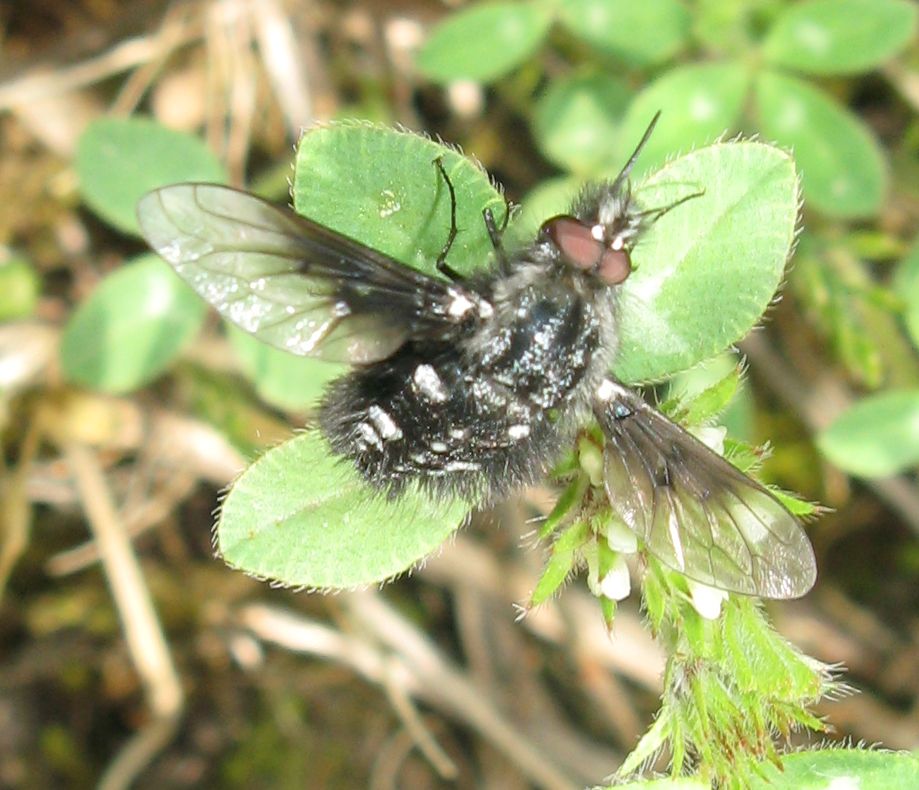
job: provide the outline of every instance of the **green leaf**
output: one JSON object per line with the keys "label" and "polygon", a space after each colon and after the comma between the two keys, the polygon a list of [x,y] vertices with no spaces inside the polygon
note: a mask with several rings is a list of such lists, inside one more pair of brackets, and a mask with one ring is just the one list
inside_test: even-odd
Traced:
{"label": "green leaf", "polygon": [[823,512],[823,508],[819,505],[777,488],[774,486],[768,486],[771,492],[783,505],[787,509],[794,515],[802,519],[817,515]]}
{"label": "green leaf", "polygon": [[679,423],[690,426],[702,426],[718,416],[728,405],[736,394],[740,384],[740,377],[741,369],[737,365],[718,381],[701,391],[682,400],[679,406]]}
{"label": "green leaf", "polygon": [[864,227],[849,229],[842,238],[841,242],[845,249],[849,250],[853,256],[862,260],[881,263],[886,263],[896,259],[904,253],[905,247],[904,242],[891,230]]}
{"label": "green leaf", "polygon": [[769,457],[769,453],[762,448],[754,446],[746,442],[726,437],[724,442],[725,448],[724,456],[738,469],[748,475],[754,474],[761,466],[764,459]]}
{"label": "green leaf", "polygon": [[428,495],[413,490],[393,501],[365,485],[350,463],[334,457],[323,439],[315,432],[301,434],[264,454],[241,475],[225,500],[217,526],[217,547],[227,563],[257,577],[272,579],[286,585],[334,589],[350,588],[386,580],[410,568],[439,546],[460,524],[469,507],[461,502],[437,503]]}
{"label": "green leaf", "polygon": [[154,379],[170,366],[181,350],[198,332],[204,320],[206,305],[155,255],[146,253],[109,274],[71,316],[64,330],[61,346],[61,360],[64,372],[71,380],[94,389],[115,393],[131,391]]}
{"label": "green leaf", "polygon": [[824,676],[814,670],[813,663],[776,634],[768,622],[760,606],[751,599],[738,597],[724,608],[718,651],[732,670],[732,680],[738,691],[764,697],[768,696],[818,701],[823,690]]}
{"label": "green leaf", "polygon": [[461,79],[490,82],[503,76],[521,64],[534,53],[545,36],[552,18],[545,8],[535,3],[496,2],[476,5],[454,14],[436,27],[418,55],[417,66],[423,74],[434,81],[445,82]]}
{"label": "green leaf", "polygon": [[282,409],[296,411],[315,405],[321,396],[327,383],[348,371],[348,366],[294,355],[259,341],[251,335],[231,324],[227,324],[228,336],[245,374],[263,400]]}
{"label": "green leaf", "polygon": [[[633,750],[628,754],[616,773],[616,777],[626,776],[641,771],[644,767],[656,761],[672,735],[674,725],[666,708],[661,708],[647,732],[643,735]],[[650,783],[652,790],[662,790],[668,787],[668,783],[677,783],[672,790],[710,790],[711,782],[700,783],[690,778],[671,779],[651,780],[620,784],[618,781],[609,787],[640,787],[643,783]],[[681,745],[680,741],[676,740],[676,749]],[[679,763],[679,759],[675,756],[672,761]]]}
{"label": "green leaf", "polygon": [[567,0],[559,5],[559,20],[574,34],[598,49],[613,54],[630,63],[644,65],[660,62],[677,53],[685,44],[688,34],[690,18],[687,9],[676,0],[644,0],[638,3],[631,0]]}
{"label": "green leaf", "polygon": [[632,93],[625,83],[604,73],[587,72],[554,80],[538,101],[534,112],[533,129],[536,141],[547,158],[565,169],[591,175],[614,164],[615,151],[611,141],[617,138],[619,123]]}
{"label": "green leaf", "polygon": [[818,89],[798,79],[774,72],[764,71],[757,80],[756,93],[760,126],[766,136],[791,149],[804,175],[803,184],[806,200],[829,216],[852,217],[873,215],[880,209],[887,187],[886,167],[883,152],[870,132],[859,119]]}
{"label": "green leaf", "polygon": [[742,375],[744,366],[736,352],[728,350],[676,376],[668,385],[668,398],[684,402],[697,397],[709,388],[715,386],[727,377],[740,374],[735,393],[722,409],[711,412],[704,420],[717,417],[717,423],[727,428],[729,435],[742,439],[749,439],[753,437],[754,405],[751,394]]}
{"label": "green leaf", "polygon": [[25,258],[13,257],[8,259],[0,261],[0,321],[7,321],[26,318],[33,314],[37,306],[41,285],[40,279],[34,268]]}
{"label": "green leaf", "polygon": [[898,265],[893,280],[893,285],[896,293],[903,301],[905,305],[904,319],[911,339],[915,347],[919,348],[919,238],[918,236],[911,249]]}
{"label": "green leaf", "polygon": [[737,125],[750,82],[748,68],[739,63],[724,62],[699,65],[682,66],[671,69],[646,87],[634,100],[627,111],[618,138],[618,162],[625,163],[655,113],[661,109],[662,114],[652,136],[643,150],[633,173],[637,175],[665,161],[676,153],[685,152],[718,139]]}
{"label": "green leaf", "polygon": [[694,0],[692,7],[692,38],[709,56],[714,55],[741,57],[755,49],[760,37],[754,29],[761,11],[761,3],[748,3],[726,2],[722,0]]}
{"label": "green leaf", "polygon": [[540,605],[554,595],[574,570],[580,556],[580,552],[591,537],[590,529],[586,523],[578,521],[563,530],[553,544],[550,556],[531,596],[529,606],[534,607]]}
{"label": "green leaf", "polygon": [[919,758],[910,754],[876,750],[846,748],[838,748],[798,752],[784,756],[780,768],[770,764],[763,765],[763,775],[754,779],[750,790],[826,790],[837,787],[849,787],[861,790],[889,790],[893,788],[919,787]]}
{"label": "green leaf", "polygon": [[831,342],[834,352],[852,376],[869,387],[876,388],[883,382],[884,364],[879,345],[876,320],[886,313],[872,306],[866,298],[866,293],[871,284],[870,279],[854,267],[844,267],[839,251],[827,246],[827,241],[806,233],[800,238],[790,283],[807,316]]}
{"label": "green leaf", "polygon": [[591,483],[586,475],[580,474],[564,489],[557,500],[555,505],[538,530],[538,536],[540,540],[546,539],[555,532],[573,511],[576,505],[580,505]]}
{"label": "green leaf", "polygon": [[622,287],[620,311],[621,339],[613,371],[625,382],[658,380],[707,359],[743,337],[761,317],[779,285],[794,236],[797,213],[797,179],[792,158],[783,151],[759,142],[721,143],[696,151],[667,165],[634,191],[642,207],[666,206],[677,198],[704,189],[704,194],[675,208],[652,226],[632,256],[635,270]]}
{"label": "green leaf", "polygon": [[138,235],[139,231],[135,214],[135,207],[139,199],[150,190],[170,183],[186,181],[225,182],[227,174],[218,159],[199,138],[169,129],[149,119],[134,117],[126,119],[104,118],[93,122],[80,137],[77,149],[75,164],[83,197],[92,209],[108,222],[123,232]]}
{"label": "green leaf", "polygon": [[763,44],[763,56],[770,63],[814,74],[851,74],[876,68],[902,50],[916,35],[917,9],[915,3],[907,0],[811,0],[787,6],[774,23]]}
{"label": "green leaf", "polygon": [[447,261],[462,274],[484,265],[493,251],[482,217],[483,208],[490,207],[500,225],[507,210],[503,199],[491,183],[486,173],[465,157],[426,138],[384,127],[343,123],[315,129],[304,135],[298,149],[293,188],[294,206],[298,212],[424,272],[436,275],[435,262],[446,240],[450,225],[450,199],[443,177],[433,163],[440,156],[456,192],[458,233]]}
{"label": "green leaf", "polygon": [[826,457],[844,471],[863,477],[882,477],[896,474],[919,464],[919,390],[889,391],[864,398],[842,414],[817,437],[817,446]]}

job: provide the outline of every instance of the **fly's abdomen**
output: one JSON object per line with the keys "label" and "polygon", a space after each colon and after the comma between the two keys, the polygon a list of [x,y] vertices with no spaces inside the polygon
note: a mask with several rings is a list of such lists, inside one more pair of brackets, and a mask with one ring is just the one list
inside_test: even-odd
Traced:
{"label": "fly's abdomen", "polygon": [[333,450],[351,459],[363,477],[372,485],[395,497],[414,479],[435,496],[459,496],[481,503],[502,497],[516,487],[534,482],[543,470],[544,448],[556,442],[554,422],[541,410],[521,401],[513,390],[466,366],[457,352],[448,349],[434,355],[405,350],[390,360],[356,371],[331,384],[320,410],[320,425]]}
{"label": "fly's abdomen", "polygon": [[330,385],[320,410],[320,425],[333,450],[351,459],[364,478],[372,485],[396,497],[412,479],[436,496],[460,496],[478,503],[496,501],[515,489],[538,481],[556,461],[577,424],[571,406],[586,381],[598,333],[590,311],[577,299],[560,304],[546,299],[524,300],[519,304],[512,321],[501,320],[494,332],[485,327],[458,342],[425,345],[409,344],[387,360],[355,371]]}

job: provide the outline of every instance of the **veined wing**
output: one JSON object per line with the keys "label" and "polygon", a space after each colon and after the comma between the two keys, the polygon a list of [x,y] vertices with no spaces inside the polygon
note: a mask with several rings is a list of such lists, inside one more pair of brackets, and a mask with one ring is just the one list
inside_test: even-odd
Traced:
{"label": "veined wing", "polygon": [[423,274],[322,225],[242,191],[214,184],[182,183],[151,191],[138,202],[138,217],[144,238],[197,292],[226,318],[261,340],[293,354],[352,363],[367,363],[388,357],[410,337],[436,334],[457,323],[473,300],[461,287]]}
{"label": "veined wing", "polygon": [[749,478],[700,441],[648,405],[635,393],[608,380],[599,387],[595,409],[607,438],[605,454],[605,487],[614,512],[644,541],[649,551],[666,565],[696,581],[728,591],[776,599],[800,598],[813,586],[817,574],[813,549],[800,523],[766,488]]}

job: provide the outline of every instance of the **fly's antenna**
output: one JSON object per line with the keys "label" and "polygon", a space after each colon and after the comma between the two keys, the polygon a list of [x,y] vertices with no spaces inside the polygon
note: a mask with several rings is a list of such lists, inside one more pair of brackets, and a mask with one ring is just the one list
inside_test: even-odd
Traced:
{"label": "fly's antenna", "polygon": [[635,216],[643,218],[647,218],[649,222],[655,222],[671,210],[691,200],[701,197],[705,195],[705,189],[703,188],[676,200],[669,204],[662,207],[649,209],[640,212],[636,212]]}
{"label": "fly's antenna", "polygon": [[629,174],[642,150],[648,141],[656,125],[661,114],[659,109],[653,117],[642,137],[631,156],[626,163],[613,183],[616,186],[620,185],[628,178]]}

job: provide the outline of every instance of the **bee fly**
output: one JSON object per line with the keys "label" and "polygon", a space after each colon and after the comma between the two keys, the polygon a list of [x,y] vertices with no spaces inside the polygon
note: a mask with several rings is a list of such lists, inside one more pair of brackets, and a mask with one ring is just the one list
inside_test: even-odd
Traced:
{"label": "bee fly", "polygon": [[506,252],[493,215],[482,212],[495,250],[493,265],[462,278],[445,260],[456,233],[456,196],[442,164],[436,162],[451,196],[452,222],[437,268],[444,278],[430,277],[327,227],[241,191],[212,184],[176,184],[151,192],[139,203],[138,214],[145,239],[205,299],[225,317],[259,339],[291,353],[350,363],[353,370],[330,384],[319,407],[319,427],[334,452],[350,461],[370,486],[395,498],[413,481],[434,497],[461,497],[483,506],[541,479],[572,444],[579,429],[595,417],[605,434],[605,485],[612,510],[661,562],[693,579],[721,589],[772,598],[796,598],[811,588],[816,575],[813,553],[803,529],[776,497],[656,410],[609,374],[617,349],[617,289],[631,273],[630,253],[649,224],[684,200],[661,209],[639,210],[628,177],[656,122],[656,116],[617,178],[586,186],[567,214],[547,219],[533,242]]}

